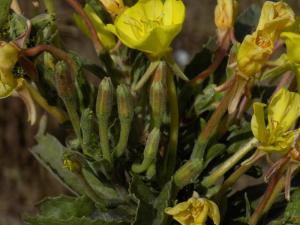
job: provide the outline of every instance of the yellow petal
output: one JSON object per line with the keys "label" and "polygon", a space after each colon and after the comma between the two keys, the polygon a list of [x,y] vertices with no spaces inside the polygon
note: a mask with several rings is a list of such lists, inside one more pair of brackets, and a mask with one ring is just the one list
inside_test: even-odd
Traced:
{"label": "yellow petal", "polygon": [[166,0],[164,5],[161,0],[141,0],[132,7],[125,10],[121,15],[116,18],[114,25],[109,25],[108,28],[120,39],[122,43],[131,48],[140,50],[149,54],[153,57],[160,57],[170,50],[170,44],[177,34],[181,31],[185,13],[184,5],[181,0]]}
{"label": "yellow petal", "polygon": [[257,30],[261,30],[276,31],[277,34],[287,27],[292,25],[295,21],[295,16],[293,11],[288,5],[288,4],[281,1],[280,2],[276,2],[266,1],[263,6],[261,13],[261,14],[257,28]]}
{"label": "yellow petal", "polygon": [[267,132],[265,122],[264,110],[265,104],[256,102],[256,103],[253,104],[253,108],[254,112],[251,121],[251,128],[254,135],[260,142],[265,143],[266,141],[267,136]]}
{"label": "yellow petal", "polygon": [[213,221],[215,225],[219,225],[220,223],[220,214],[218,206],[213,201],[207,200],[209,206],[209,210],[208,215]]}
{"label": "yellow petal", "polygon": [[164,9],[163,21],[164,25],[180,24],[181,25],[184,20],[185,16],[185,7],[182,1],[176,0],[166,0],[164,4]]}
{"label": "yellow petal", "polygon": [[300,115],[300,95],[297,93],[291,92],[285,89],[286,88],[281,88],[272,98],[270,103],[268,107],[268,118],[269,126],[271,130],[271,133],[275,133],[277,135],[282,134],[290,129],[292,125],[293,125]]}
{"label": "yellow petal", "polygon": [[287,53],[288,59],[294,63],[300,63],[300,34],[299,34],[292,32],[283,32],[280,37],[284,40],[287,48]]}
{"label": "yellow petal", "polygon": [[239,70],[244,76],[248,77],[253,76],[257,73],[260,72],[262,67],[272,52],[274,43],[273,44],[272,38],[269,33],[262,31],[257,31],[251,35],[247,35],[240,46],[237,56],[237,61]]}
{"label": "yellow petal", "polygon": [[189,208],[190,204],[189,202],[182,202],[178,204],[173,207],[170,207],[165,209],[165,213],[169,215],[175,215],[187,210]]}

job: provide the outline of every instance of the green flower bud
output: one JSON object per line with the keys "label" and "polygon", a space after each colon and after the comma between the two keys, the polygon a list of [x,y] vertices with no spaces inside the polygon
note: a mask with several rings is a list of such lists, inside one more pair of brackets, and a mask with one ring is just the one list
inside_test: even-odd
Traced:
{"label": "green flower bud", "polygon": [[126,85],[122,84],[123,85],[119,85],[117,89],[117,96],[118,112],[119,118],[121,121],[124,120],[130,120],[131,122],[133,115],[134,111],[133,108],[132,97],[129,89]]}
{"label": "green flower bud", "polygon": [[104,159],[111,163],[112,162],[112,158],[110,149],[108,133],[109,133],[109,124],[108,126],[110,116],[112,111],[113,101],[114,90],[113,85],[110,78],[106,77],[101,82],[99,86],[97,100],[96,107],[96,111],[98,120],[99,128],[100,144],[102,152]]}
{"label": "green flower bud", "polygon": [[156,156],[158,151],[160,139],[160,131],[158,128],[154,128],[149,135],[147,140],[144,152],[144,158],[142,163],[140,164],[133,164],[132,167],[132,171],[136,173],[142,173],[147,170],[152,163],[156,161]]}
{"label": "green flower bud", "polygon": [[166,90],[164,82],[164,78],[166,77],[166,63],[162,62],[161,62],[156,71],[154,79],[150,88],[150,102],[152,113],[154,123],[154,127],[155,126],[159,128],[162,122],[164,114],[165,114],[166,110]]}
{"label": "green flower bud", "polygon": [[177,187],[182,188],[187,185],[193,182],[197,177],[200,173],[203,167],[203,161],[199,159],[193,159],[186,162],[186,163],[177,170],[174,176],[174,181]]}
{"label": "green flower bud", "polygon": [[101,81],[101,82],[99,86],[97,99],[96,110],[98,118],[108,119],[112,111],[113,101],[114,90],[113,85],[110,78],[106,77]]}
{"label": "green flower bud", "polygon": [[115,153],[117,157],[119,157],[124,154],[127,145],[130,132],[131,124],[133,117],[134,112],[133,108],[132,97],[129,88],[125,85],[119,85],[117,89],[117,95],[118,113],[120,121],[120,126],[121,130],[120,131],[120,135],[118,143],[115,149]]}

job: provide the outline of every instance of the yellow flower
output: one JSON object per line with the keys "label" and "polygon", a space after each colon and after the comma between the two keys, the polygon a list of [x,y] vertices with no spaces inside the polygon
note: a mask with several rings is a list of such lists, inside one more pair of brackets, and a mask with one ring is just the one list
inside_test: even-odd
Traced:
{"label": "yellow flower", "polygon": [[261,14],[257,28],[257,30],[264,30],[273,34],[275,40],[280,33],[282,31],[289,26],[291,26],[295,21],[295,16],[293,11],[288,5],[288,4],[281,1],[276,3],[274,2],[266,1],[263,6],[261,13]]}
{"label": "yellow flower", "polygon": [[239,70],[245,77],[249,77],[253,76],[260,71],[263,65],[268,59],[268,58],[272,52],[274,46],[274,42],[272,41],[272,37],[270,34],[263,31],[258,31],[250,35],[247,35],[240,46],[237,56],[237,61]]}
{"label": "yellow flower", "polygon": [[10,96],[15,89],[20,85],[21,80],[16,79],[13,74],[12,72],[15,65],[18,59],[19,51],[20,51],[13,43],[9,43],[1,41],[0,42],[0,99],[3,98]]}
{"label": "yellow flower", "polygon": [[153,57],[160,57],[170,50],[169,46],[177,34],[181,31],[183,22],[185,17],[185,6],[181,0],[165,0],[164,4],[161,0],[139,0],[133,7],[125,9],[123,13],[116,18],[114,25],[108,25],[109,29],[118,36],[122,43],[131,48],[139,50],[148,53]]}
{"label": "yellow flower", "polygon": [[215,23],[218,29],[220,30],[224,30],[229,29],[233,27],[235,18],[237,14],[237,10],[238,4],[236,0],[218,0],[217,7],[216,5],[215,12]]}
{"label": "yellow flower", "polygon": [[300,95],[282,88],[272,97],[271,101],[268,106],[268,123],[267,127],[265,123],[264,110],[265,104],[261,103],[254,103],[253,107],[254,109],[254,114],[251,121],[251,128],[254,135],[260,142],[260,146],[259,149],[269,152],[275,151],[283,153],[286,153],[289,149],[298,131],[296,130],[289,131],[300,115]]}
{"label": "yellow flower", "polygon": [[[96,30],[98,36],[102,43],[104,47],[104,48],[109,49],[113,48],[116,44],[116,40],[114,35],[113,34],[106,26],[101,19],[96,13],[92,7],[88,4],[86,4],[84,9]],[[90,36],[90,33],[87,27],[80,16],[75,14],[74,17],[76,23],[79,28],[88,36]]]}
{"label": "yellow flower", "polygon": [[100,1],[108,12],[113,16],[119,15],[123,11],[125,6],[124,5],[123,0],[100,0]]}
{"label": "yellow flower", "polygon": [[173,219],[177,221],[182,225],[205,225],[207,220],[207,216],[211,218],[215,225],[219,225],[220,223],[220,215],[218,206],[213,202],[207,199],[203,198],[199,198],[198,194],[194,192],[194,196],[187,200],[188,201],[182,202],[180,203],[171,208],[166,208],[165,211],[166,214],[173,216]]}

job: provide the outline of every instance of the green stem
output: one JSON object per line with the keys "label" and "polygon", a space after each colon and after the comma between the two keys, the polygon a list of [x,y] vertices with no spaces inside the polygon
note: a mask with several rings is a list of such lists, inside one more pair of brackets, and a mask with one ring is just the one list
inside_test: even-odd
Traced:
{"label": "green stem", "polygon": [[160,62],[161,61],[153,61],[153,63],[152,61],[146,71],[141,78],[137,83],[137,84],[134,85],[133,88],[134,91],[138,91],[139,89],[143,87],[143,85],[147,82],[158,66]]}
{"label": "green stem", "polygon": [[233,155],[228,159],[218,168],[210,175],[203,180],[202,183],[204,186],[209,187],[216,183],[223,175],[235,165],[249,152],[255,147],[258,143],[257,139],[253,138],[240,149]]}
{"label": "green stem", "polygon": [[176,88],[173,75],[169,73],[167,75],[167,93],[169,102],[170,112],[171,121],[170,124],[170,130],[168,147],[165,158],[164,163],[163,171],[164,177],[164,179],[168,180],[174,172],[175,168],[177,152],[178,139],[179,127],[179,115],[178,102]]}

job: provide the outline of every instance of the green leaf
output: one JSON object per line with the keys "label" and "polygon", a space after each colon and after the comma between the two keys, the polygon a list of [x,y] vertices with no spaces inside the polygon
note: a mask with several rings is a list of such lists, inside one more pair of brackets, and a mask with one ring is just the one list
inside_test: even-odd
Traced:
{"label": "green leaf", "polygon": [[36,136],[36,140],[38,144],[32,148],[31,152],[37,160],[53,174],[60,181],[74,193],[78,193],[82,194],[84,193],[82,184],[79,182],[77,177],[71,172],[63,166],[63,154],[66,149],[55,137],[48,134],[44,134],[45,131],[46,121],[45,117],[41,119],[40,127],[37,135]]}
{"label": "green leaf", "polygon": [[12,39],[16,39],[20,37],[25,33],[27,29],[26,18],[21,15],[13,13],[12,16],[11,20],[9,22],[10,31],[9,29],[10,37]]}
{"label": "green leaf", "polygon": [[173,179],[172,179],[167,183],[165,185],[156,199],[155,198],[154,204],[154,208],[155,208],[157,213],[153,223],[152,225],[164,225],[168,218],[164,211],[170,204],[170,203],[171,197],[172,199],[174,185],[173,184]]}
{"label": "green leaf", "polygon": [[294,222],[298,224],[300,223],[300,189],[298,189],[292,193],[291,198],[291,199],[287,205],[286,209],[284,213],[284,217],[289,220],[289,221]]}
{"label": "green leaf", "polygon": [[151,190],[141,179],[138,175],[134,175],[131,182],[129,190],[131,194],[135,196],[138,203],[136,215],[134,222],[131,224],[136,225],[151,225],[155,216],[155,210],[152,205],[155,199],[155,197]]}
{"label": "green leaf", "polygon": [[76,198],[67,196],[60,196],[58,197],[52,198],[48,198],[43,201],[39,204],[40,208],[40,215],[46,217],[50,217],[60,219],[67,219],[73,217],[80,217],[87,216],[91,215],[94,209],[94,205],[92,201],[87,197],[85,196],[81,196]]}
{"label": "green leaf", "polygon": [[9,11],[11,3],[11,0],[1,0],[0,15],[0,27],[4,26],[8,19]]}
{"label": "green leaf", "polygon": [[31,217],[29,217],[25,218],[25,220],[28,224],[33,225],[126,225],[126,223],[116,222],[107,222],[102,220],[96,219],[92,219],[85,217],[80,218],[76,217],[74,217],[67,219],[59,219],[51,217],[50,218],[48,217],[39,216],[35,218]]}

